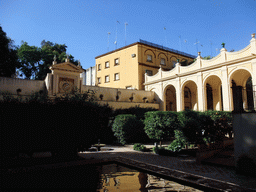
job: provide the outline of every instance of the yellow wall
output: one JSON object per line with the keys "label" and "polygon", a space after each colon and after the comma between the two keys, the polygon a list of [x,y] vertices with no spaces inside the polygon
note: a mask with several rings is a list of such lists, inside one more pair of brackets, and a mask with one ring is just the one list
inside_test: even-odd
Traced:
{"label": "yellow wall", "polygon": [[[120,49],[114,52],[112,52],[106,55],[96,58],[96,83],[98,86],[105,87],[122,88],[126,88],[126,86],[130,86],[138,89],[138,69],[137,62],[138,64],[137,58],[137,46],[135,45],[133,46],[128,46],[124,49]],[[119,73],[120,80],[114,80],[114,75],[115,73]],[[106,74],[110,76],[110,81],[106,84],[105,79]],[[108,67],[110,68],[105,68],[105,61],[109,61],[110,66]],[[116,59],[119,58],[119,64],[115,66],[115,59]],[[98,78],[100,77],[101,79],[101,84],[98,83]],[[101,64],[101,70],[98,70],[99,64]],[[136,54],[136,57],[132,58],[132,54]]]}
{"label": "yellow wall", "polygon": [[[163,70],[170,70],[174,67],[172,61],[177,61],[177,59],[183,60],[186,59],[191,63],[194,59],[179,55],[175,53],[140,43],[135,43],[119,49],[115,51],[96,57],[96,83],[99,77],[101,78],[101,83],[96,85],[103,87],[124,88],[128,86],[141,90],[144,90],[144,75],[147,70],[151,70],[153,75],[157,73],[160,66],[161,58],[165,59],[165,65],[162,65]],[[116,81],[114,79],[114,74],[119,72],[120,76],[120,80]],[[106,74],[110,76],[110,82],[105,83],[105,78]],[[152,62],[147,61],[147,55],[152,55]],[[119,65],[115,65],[115,59],[120,58],[120,61]],[[105,62],[109,61],[110,67],[105,69]],[[132,54],[136,54],[136,56],[132,58]],[[99,70],[99,63],[101,66],[101,70]]]}

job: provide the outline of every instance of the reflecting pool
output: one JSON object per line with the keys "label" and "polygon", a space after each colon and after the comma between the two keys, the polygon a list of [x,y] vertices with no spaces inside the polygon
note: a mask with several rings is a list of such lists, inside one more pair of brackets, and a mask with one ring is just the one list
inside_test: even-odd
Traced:
{"label": "reflecting pool", "polygon": [[113,192],[111,191],[129,191],[133,192],[138,191],[148,192],[169,191],[180,191],[184,192],[191,191],[199,191],[197,189],[187,186],[143,172],[114,163],[112,164],[96,164],[76,165],[60,167],[52,167],[51,169],[37,170],[24,170],[16,172],[11,171],[7,173],[1,174],[1,188],[28,189],[46,189],[59,188],[63,189],[78,188],[84,191]]}
{"label": "reflecting pool", "polygon": [[199,192],[200,190],[187,186],[168,180],[143,172],[138,171],[134,169],[129,168],[116,164],[110,164],[108,165],[103,165],[99,167],[101,173],[99,182],[97,188],[97,192],[126,191],[147,191],[151,192],[170,191],[183,191],[181,192],[194,191]]}

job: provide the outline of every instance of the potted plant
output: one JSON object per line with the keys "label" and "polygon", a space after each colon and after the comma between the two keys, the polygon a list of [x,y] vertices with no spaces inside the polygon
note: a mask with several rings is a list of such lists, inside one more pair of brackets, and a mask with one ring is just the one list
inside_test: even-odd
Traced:
{"label": "potted plant", "polygon": [[132,103],[133,100],[133,97],[132,95],[129,99]]}
{"label": "potted plant", "polygon": [[17,89],[16,91],[18,96],[19,94],[20,96],[21,90],[21,89]]}
{"label": "potted plant", "polygon": [[100,94],[99,97],[102,101],[103,99],[103,94]]}

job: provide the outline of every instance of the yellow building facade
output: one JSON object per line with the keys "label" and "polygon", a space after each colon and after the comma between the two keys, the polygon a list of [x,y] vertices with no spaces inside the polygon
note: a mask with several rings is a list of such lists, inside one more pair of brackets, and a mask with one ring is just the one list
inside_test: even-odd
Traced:
{"label": "yellow building facade", "polygon": [[108,53],[95,57],[96,63],[96,85],[102,87],[122,88],[129,89],[133,89],[144,90],[145,76],[145,72],[149,75],[155,75],[158,71],[161,65],[163,70],[170,70],[175,67],[178,59],[184,66],[192,63],[195,57],[191,55],[151,43],[146,41],[140,40],[140,42],[137,42]]}

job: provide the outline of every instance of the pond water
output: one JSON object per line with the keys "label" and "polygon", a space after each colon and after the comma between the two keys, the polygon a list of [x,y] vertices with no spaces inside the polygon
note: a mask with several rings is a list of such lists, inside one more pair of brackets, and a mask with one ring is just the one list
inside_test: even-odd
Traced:
{"label": "pond water", "polygon": [[181,191],[185,192],[190,191],[200,191],[200,190],[187,186],[168,180],[158,177],[133,169],[117,164],[105,164],[101,165],[88,165],[72,166],[59,168],[25,172],[12,174],[7,174],[3,175],[3,183],[2,187],[7,188],[25,188],[23,189],[34,188],[46,189],[57,188],[63,188],[67,189],[72,188],[81,188],[87,191],[109,192],[116,191],[141,191],[145,192],[158,191]]}
{"label": "pond water", "polygon": [[173,181],[168,180],[143,172],[120,165],[116,164],[111,164],[107,165],[104,165],[99,168],[101,169],[100,182],[98,183],[97,190],[98,192],[125,191],[132,191],[130,192],[137,191],[149,192],[176,191],[183,191],[181,192],[194,191],[199,192],[200,190],[187,186],[178,183]]}

